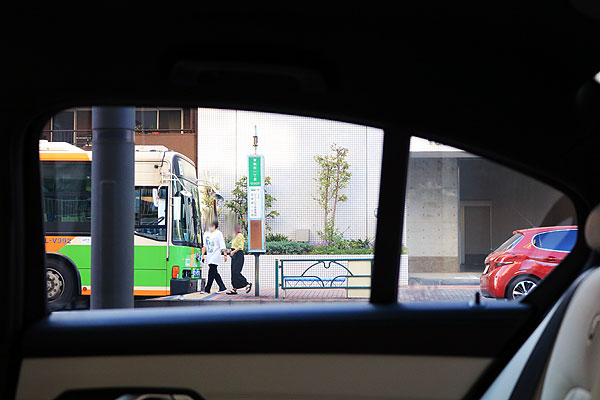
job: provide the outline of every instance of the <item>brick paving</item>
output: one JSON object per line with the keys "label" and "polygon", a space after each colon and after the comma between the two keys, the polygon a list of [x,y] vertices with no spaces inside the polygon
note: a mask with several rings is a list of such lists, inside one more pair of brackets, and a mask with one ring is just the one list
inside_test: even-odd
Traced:
{"label": "brick paving", "polygon": [[[279,299],[304,301],[311,300],[346,300],[346,291],[343,289],[292,289],[285,292],[285,297],[283,291],[280,290]],[[277,301],[274,289],[261,289],[259,297],[254,296],[254,287],[250,293],[240,293],[237,295],[228,295],[225,293],[214,293],[208,296],[204,297],[204,301],[264,301],[266,300]]]}
{"label": "brick paving", "polygon": [[[261,289],[259,297],[254,296],[254,287],[249,294],[241,292],[237,295],[228,295],[224,293],[213,293],[209,295],[205,294],[196,293],[184,296],[182,300],[195,301],[218,302],[275,302],[279,300],[303,302],[304,301],[364,301],[367,299],[347,299],[345,289],[288,289],[285,295],[280,290],[280,298],[275,299],[275,289]],[[475,294],[479,291],[479,285],[448,285],[428,286],[425,285],[421,286],[400,287],[398,298],[399,302],[432,302],[470,301],[475,298]]]}

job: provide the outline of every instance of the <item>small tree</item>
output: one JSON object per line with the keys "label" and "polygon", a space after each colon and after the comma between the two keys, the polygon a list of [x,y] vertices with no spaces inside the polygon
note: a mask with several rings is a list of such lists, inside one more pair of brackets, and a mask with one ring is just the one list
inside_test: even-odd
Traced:
{"label": "small tree", "polygon": [[[247,176],[244,176],[235,183],[235,187],[232,192],[232,199],[226,202],[225,206],[235,213],[242,228],[243,234],[247,237]],[[280,215],[276,210],[271,209],[273,204],[276,200],[276,198],[269,194],[266,188],[271,185],[271,178],[267,176],[265,179],[265,221],[267,232],[271,232],[272,229],[269,225],[269,221]]]}
{"label": "small tree", "polygon": [[220,209],[216,208],[215,210],[215,202],[216,198],[215,195],[219,190],[220,185],[212,178],[205,171],[204,179],[207,184],[199,187],[200,195],[201,206],[201,210],[204,221],[203,222],[206,228],[213,220],[218,219]]}
{"label": "small tree", "polygon": [[337,146],[334,142],[331,146],[331,153],[324,155],[317,155],[314,157],[320,169],[318,175],[315,179],[318,184],[318,195],[314,198],[323,209],[324,213],[324,228],[322,232],[318,232],[321,239],[331,243],[341,240],[342,235],[335,225],[335,220],[338,203],[347,201],[347,196],[341,192],[347,187],[351,177],[350,166],[346,159],[349,149]]}

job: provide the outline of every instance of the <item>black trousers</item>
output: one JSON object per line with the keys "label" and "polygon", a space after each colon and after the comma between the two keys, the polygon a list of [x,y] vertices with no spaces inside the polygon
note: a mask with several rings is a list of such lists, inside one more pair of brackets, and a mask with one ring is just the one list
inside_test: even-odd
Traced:
{"label": "black trousers", "polygon": [[244,254],[242,250],[235,252],[232,258],[231,265],[231,280],[233,288],[238,289],[242,288],[248,285],[248,282],[241,272],[244,264]]}
{"label": "black trousers", "polygon": [[226,290],[226,287],[218,271],[218,265],[216,264],[209,264],[209,267],[208,278],[205,290],[206,292],[210,293],[213,281],[216,281],[220,291]]}

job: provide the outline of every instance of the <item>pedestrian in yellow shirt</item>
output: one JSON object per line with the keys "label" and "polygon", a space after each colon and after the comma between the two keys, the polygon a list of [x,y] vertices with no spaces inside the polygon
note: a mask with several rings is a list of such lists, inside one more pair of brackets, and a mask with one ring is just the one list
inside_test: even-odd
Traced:
{"label": "pedestrian in yellow shirt", "polygon": [[237,294],[237,290],[240,289],[245,288],[246,293],[250,292],[252,286],[241,273],[244,263],[244,250],[245,238],[241,231],[241,226],[238,224],[235,231],[236,235],[232,242],[230,251],[231,261],[231,280],[233,288],[226,293],[232,295]]}

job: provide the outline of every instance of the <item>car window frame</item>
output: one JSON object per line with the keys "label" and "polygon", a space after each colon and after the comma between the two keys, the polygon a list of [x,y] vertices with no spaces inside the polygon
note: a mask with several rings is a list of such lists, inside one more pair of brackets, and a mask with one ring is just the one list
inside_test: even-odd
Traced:
{"label": "car window frame", "polygon": [[[408,165],[410,137],[414,135],[414,131],[388,123],[374,124],[372,120],[321,111],[307,110],[301,107],[283,110],[277,107],[255,106],[244,108],[239,105],[234,109],[249,109],[268,112],[284,112],[291,115],[309,116],[378,127],[384,130],[384,140],[377,227],[378,241],[376,245],[370,304],[386,306],[397,303],[397,283],[402,231],[403,213],[391,212],[404,204],[404,196],[399,200],[394,196],[399,192],[405,194]],[[534,312],[515,335],[469,392],[466,398],[476,398],[477,393],[482,393],[539,323],[544,315],[580,273],[591,265],[590,249],[584,244],[583,235],[579,235],[572,251],[536,290],[522,300],[516,308],[523,306]],[[9,294],[18,300],[20,305],[15,311],[20,323],[20,329],[30,328],[49,316],[45,297],[45,284],[43,264],[44,252],[42,239],[22,255],[22,260],[12,264],[30,267],[23,269],[22,282],[27,282],[29,290],[39,294],[22,298],[13,291]],[[39,135],[47,119],[55,112],[84,103],[97,103],[99,99],[88,101],[79,97],[76,102],[51,102],[38,104],[46,111],[28,114],[22,121],[27,126],[26,133],[12,143],[16,157],[10,158],[16,162],[17,178],[40,181],[37,147]],[[455,142],[450,137],[419,132],[417,136],[465,150],[514,169],[558,189],[573,201],[581,230],[585,216],[591,211],[589,204],[568,186],[541,173],[487,151],[483,151],[468,144]],[[26,185],[14,197],[21,201],[21,207],[29,207],[34,211],[19,220],[22,224],[16,224],[16,231],[43,238],[44,232],[41,222],[41,188],[37,185]],[[201,101],[161,100],[153,99],[152,103],[198,106],[205,103]],[[133,99],[114,101],[110,103],[149,105],[148,99],[133,101]],[[515,305],[505,304],[494,309],[499,311],[514,309]],[[425,306],[420,309],[425,313],[431,308]],[[471,306],[465,305],[467,311]]]}

